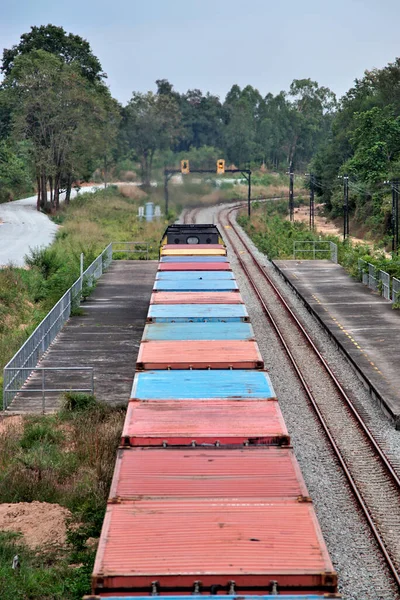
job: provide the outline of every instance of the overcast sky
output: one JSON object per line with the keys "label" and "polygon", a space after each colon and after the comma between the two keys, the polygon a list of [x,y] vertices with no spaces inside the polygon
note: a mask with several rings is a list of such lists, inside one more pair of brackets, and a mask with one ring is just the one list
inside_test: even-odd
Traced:
{"label": "overcast sky", "polygon": [[288,89],[292,79],[312,78],[341,96],[351,87],[354,79],[362,77],[365,69],[380,68],[400,55],[400,0],[224,0],[72,0],[0,0],[0,48],[9,48],[18,42],[21,34],[30,30],[30,26],[52,23],[87,39],[108,75],[108,84],[114,96],[125,105],[133,91],[155,90],[155,79],[167,78],[180,93],[195,87],[223,97],[233,84],[255,86],[263,95]]}

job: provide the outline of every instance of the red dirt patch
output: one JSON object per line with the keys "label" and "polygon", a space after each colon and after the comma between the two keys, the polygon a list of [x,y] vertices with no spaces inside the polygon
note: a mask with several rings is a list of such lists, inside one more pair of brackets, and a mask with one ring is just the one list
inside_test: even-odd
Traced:
{"label": "red dirt patch", "polygon": [[21,533],[26,544],[33,549],[45,546],[61,546],[66,544],[66,526],[65,521],[71,515],[69,510],[57,504],[53,504],[37,501],[29,503],[0,504],[0,530]]}

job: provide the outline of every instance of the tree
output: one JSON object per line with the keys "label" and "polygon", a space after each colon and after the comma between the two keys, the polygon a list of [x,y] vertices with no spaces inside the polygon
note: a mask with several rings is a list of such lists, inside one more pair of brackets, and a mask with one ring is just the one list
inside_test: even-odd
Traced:
{"label": "tree", "polygon": [[14,67],[16,58],[37,50],[41,50],[55,55],[66,64],[73,65],[77,65],[81,75],[93,83],[102,81],[106,76],[97,57],[93,55],[89,43],[79,36],[69,33],[68,35],[63,28],[49,24],[46,26],[35,26],[31,27],[31,31],[22,35],[19,44],[14,46],[10,49],[4,49],[3,54],[2,71],[5,76],[9,75]]}
{"label": "tree", "polygon": [[[110,109],[111,101],[107,88],[101,83],[92,84],[80,74],[80,70],[77,64],[66,64],[56,56],[42,50],[37,50],[16,57],[13,68],[5,79],[3,88],[15,104],[13,132],[17,140],[23,138],[29,141],[36,177],[38,192],[37,209],[52,210],[59,207],[59,191],[64,184],[67,188],[67,196],[71,187],[73,177],[79,176],[83,167],[99,150],[102,128],[107,121],[107,114]],[[48,197],[48,185],[50,189],[50,201]]]}
{"label": "tree", "polygon": [[324,127],[324,120],[327,120],[326,115],[330,113],[335,109],[336,103],[336,98],[333,92],[325,87],[319,87],[318,83],[309,79],[293,80],[289,92],[292,99],[292,115],[291,124],[292,132],[287,159],[289,166],[294,163],[300,153],[302,161],[308,162],[312,156],[318,143],[321,139],[322,133],[328,129]]}
{"label": "tree", "polygon": [[149,187],[150,183],[155,152],[165,150],[171,147],[178,138],[181,131],[181,116],[177,101],[168,94],[154,94],[150,92],[144,94],[135,92],[123,112],[122,132],[129,149],[135,153],[140,161],[143,186]]}

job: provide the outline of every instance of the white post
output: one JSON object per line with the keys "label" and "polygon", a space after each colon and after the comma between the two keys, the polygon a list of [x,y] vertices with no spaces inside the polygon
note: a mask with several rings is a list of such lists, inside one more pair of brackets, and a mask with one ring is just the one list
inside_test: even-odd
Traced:
{"label": "white post", "polygon": [[81,253],[80,258],[80,275],[81,279],[83,275],[84,259],[84,255],[85,254]]}

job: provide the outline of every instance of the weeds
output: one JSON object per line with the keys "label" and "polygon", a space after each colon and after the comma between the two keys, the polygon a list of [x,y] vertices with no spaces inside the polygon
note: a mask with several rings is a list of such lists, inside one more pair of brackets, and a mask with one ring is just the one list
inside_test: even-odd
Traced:
{"label": "weeds", "polygon": [[[90,578],[94,557],[94,547],[88,547],[87,540],[99,536],[115,462],[115,457],[125,413],[125,407],[111,407],[97,402],[93,396],[82,394],[67,394],[63,409],[58,414],[34,417],[24,417],[17,423],[6,425],[0,434],[0,503],[28,502],[36,500],[44,502],[57,503],[71,511],[71,518],[67,526],[67,546],[54,554],[31,552],[16,535],[0,533],[0,596],[2,600],[48,599],[77,600],[90,591]],[[16,553],[20,556],[21,570],[17,573],[11,569],[12,560]],[[80,564],[78,568],[69,565]]]}

